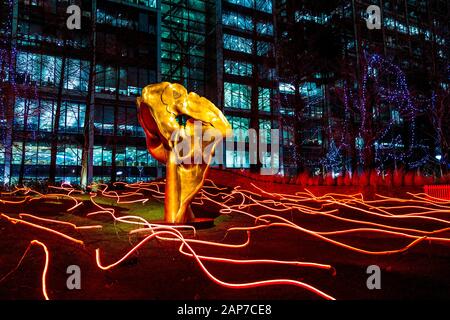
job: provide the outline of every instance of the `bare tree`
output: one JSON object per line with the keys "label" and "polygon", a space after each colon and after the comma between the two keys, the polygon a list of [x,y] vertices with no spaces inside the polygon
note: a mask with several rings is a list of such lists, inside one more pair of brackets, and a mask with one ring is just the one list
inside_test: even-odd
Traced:
{"label": "bare tree", "polygon": [[438,150],[439,154],[437,159],[439,163],[441,174],[446,174],[448,171],[449,156],[450,148],[450,94],[448,90],[441,90],[437,94],[433,95],[431,103],[427,113],[433,125],[435,143]]}
{"label": "bare tree", "polygon": [[82,151],[80,184],[82,189],[86,190],[89,183],[92,178],[92,166],[89,164],[92,163],[93,149],[94,123],[94,114],[95,92],[96,74],[95,70],[96,64],[96,13],[96,1],[92,1],[90,35],[90,46],[91,52],[89,64],[89,72],[88,89],[86,103],[84,130],[84,139]]}
{"label": "bare tree", "polygon": [[[59,81],[57,90],[57,96],[56,107],[54,113],[54,119],[52,128],[51,141],[51,152],[49,172],[49,176],[48,181],[49,185],[55,184],[56,172],[57,156],[58,138],[60,122],[64,83],[66,76],[66,70],[67,58],[66,51],[64,48],[63,50],[59,75]],[[65,47],[66,43],[65,42],[64,47]]]}

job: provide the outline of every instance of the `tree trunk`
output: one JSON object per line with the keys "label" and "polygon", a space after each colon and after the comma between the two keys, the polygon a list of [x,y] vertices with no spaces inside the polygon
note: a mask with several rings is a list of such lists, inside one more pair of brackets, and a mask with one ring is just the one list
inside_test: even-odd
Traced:
{"label": "tree trunk", "polygon": [[[18,185],[23,186],[24,175],[25,171],[25,162],[26,152],[25,147],[26,149],[26,143],[27,133],[24,133],[24,136],[22,137],[21,150],[21,161],[20,165],[18,181]],[[28,98],[26,101],[25,99],[24,110],[24,120],[23,127],[25,132],[27,131],[28,119],[29,107],[29,103]]]}
{"label": "tree trunk", "polygon": [[54,185],[56,180],[56,169],[58,140],[59,130],[59,124],[61,116],[62,98],[63,94],[66,63],[67,59],[65,50],[63,50],[63,54],[62,59],[60,73],[60,78],[58,86],[57,99],[56,108],[55,108],[52,132],[51,141],[51,152],[49,172],[49,176],[48,185]]}
{"label": "tree trunk", "polygon": [[304,105],[302,98],[300,94],[300,84],[297,80],[294,86],[295,90],[294,101],[294,128],[295,150],[294,152],[295,162],[297,169],[297,174],[302,173],[305,169],[303,162],[301,159],[302,149],[302,137],[301,133],[302,123],[301,119],[303,119]]}
{"label": "tree trunk", "polygon": [[90,38],[91,46],[91,53],[89,71],[89,75],[88,92],[86,101],[86,105],[84,129],[84,139],[82,153],[80,183],[82,190],[86,191],[88,184],[90,184],[92,179],[92,161],[93,147],[94,125],[93,123],[94,119],[95,87],[96,75],[95,69],[96,65],[96,1],[92,1],[91,16],[91,40]]}
{"label": "tree trunk", "polygon": [[[13,146],[14,124],[13,126],[14,118],[14,107],[16,99],[16,93],[11,86],[7,86],[5,98],[6,102],[5,110],[6,126],[5,135],[6,136],[2,137],[5,148],[4,169],[4,175],[3,179],[5,188],[9,188],[11,184],[11,177],[13,173],[12,166],[12,150]],[[10,72],[9,74],[10,80],[13,75]]]}
{"label": "tree trunk", "polygon": [[114,108],[113,131],[112,151],[111,174],[111,180],[110,182],[112,183],[116,182],[117,178],[117,166],[116,162],[117,150],[117,139],[119,111],[119,99],[120,77],[120,66],[117,66],[116,79],[116,86],[115,99]]}

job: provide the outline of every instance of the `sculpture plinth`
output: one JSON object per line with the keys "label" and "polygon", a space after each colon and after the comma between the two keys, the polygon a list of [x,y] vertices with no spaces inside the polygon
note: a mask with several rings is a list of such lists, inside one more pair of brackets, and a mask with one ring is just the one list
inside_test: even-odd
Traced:
{"label": "sculpture plinth", "polygon": [[[139,122],[145,131],[148,151],[157,160],[166,164],[165,207],[165,221],[169,223],[175,223],[179,224],[186,223],[194,219],[190,204],[198,191],[202,188],[207,170],[210,164],[215,147],[219,140],[214,140],[212,148],[205,148],[205,144],[200,140],[196,129],[200,129],[200,136],[207,130],[214,129],[222,137],[226,136],[227,132],[231,127],[224,115],[212,102],[194,93],[189,93],[182,85],[164,82],[157,84],[149,85],[143,89],[142,94],[137,100]],[[187,152],[180,157],[179,151],[181,144],[186,144],[186,137],[189,137],[190,147]],[[199,162],[193,159],[200,147],[203,161]],[[189,117],[185,125],[180,124],[177,120],[179,116]],[[200,122],[200,128],[195,124]]]}

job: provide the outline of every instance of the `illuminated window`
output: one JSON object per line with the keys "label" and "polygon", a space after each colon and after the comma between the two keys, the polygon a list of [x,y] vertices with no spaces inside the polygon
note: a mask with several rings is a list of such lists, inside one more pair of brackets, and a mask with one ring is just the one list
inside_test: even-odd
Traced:
{"label": "illuminated window", "polygon": [[222,22],[224,25],[236,28],[247,31],[252,31],[254,27],[254,25],[251,17],[241,14],[235,12],[231,12],[225,11],[222,15]]}
{"label": "illuminated window", "polygon": [[306,21],[313,22],[319,24],[326,24],[331,18],[331,16],[324,14],[317,15],[313,15],[308,12],[296,11],[295,14],[295,21],[297,22],[301,22]]}
{"label": "illuminated window", "polygon": [[136,147],[128,147],[127,145],[126,150],[126,166],[130,167],[135,166],[137,166],[136,149]]}
{"label": "illuminated window", "polygon": [[[116,150],[116,166],[136,167],[140,167],[155,166],[157,162],[151,157],[146,149],[140,149],[135,147],[125,146],[118,146]],[[107,167],[112,165],[112,151],[111,147],[105,146],[94,146],[94,155],[93,164],[94,166]]]}
{"label": "illuminated window", "polygon": [[258,97],[258,109],[262,111],[269,112],[271,111],[271,90],[268,88],[259,88]]}
{"label": "illuminated window", "polygon": [[252,75],[253,65],[250,63],[240,61],[226,60],[224,62],[225,73],[234,75],[243,76],[250,76]]}
{"label": "illuminated window", "polygon": [[102,134],[105,135],[113,135],[114,133],[114,107],[112,106],[104,106],[103,109],[103,120],[101,121],[102,127]]}
{"label": "illuminated window", "polygon": [[146,158],[151,157],[148,155],[148,151],[144,149],[137,149],[136,158],[137,166],[139,166],[144,167],[148,165],[148,159]]}
{"label": "illuminated window", "polygon": [[[142,12],[139,16],[132,12],[122,12],[118,13],[117,11],[104,8],[97,8],[97,22],[102,24],[106,24],[121,28],[124,28],[137,31],[144,32],[152,32],[152,27],[149,22],[148,15]],[[150,7],[156,7],[156,0],[152,0]],[[141,1],[141,3],[145,3],[147,1]],[[137,3],[140,1],[134,1]]]}
{"label": "illuminated window", "polygon": [[16,81],[19,83],[28,83],[32,81],[38,82],[40,79],[40,67],[41,65],[40,56],[41,55],[18,51],[16,59],[16,67],[17,77]]}
{"label": "illuminated window", "polygon": [[122,0],[122,2],[130,3],[132,4],[146,6],[152,8],[156,8],[157,2],[157,0]]}
{"label": "illuminated window", "polygon": [[323,97],[324,93],[323,91],[323,87],[321,86],[318,87],[315,83],[311,82],[306,82],[301,85],[300,90],[301,95],[305,97]]}
{"label": "illuminated window", "polygon": [[263,22],[259,22],[257,23],[257,27],[256,29],[258,34],[265,35],[273,36],[273,25],[270,23]]}
{"label": "illuminated window", "polygon": [[250,8],[253,8],[255,4],[255,0],[225,0],[230,3],[239,5]]}
{"label": "illuminated window", "polygon": [[5,158],[5,148],[3,144],[0,144],[0,164],[4,164]]}
{"label": "illuminated window", "polygon": [[116,146],[116,154],[115,159],[117,167],[118,166],[125,166],[126,150],[124,146]]}
{"label": "illuminated window", "polygon": [[286,94],[294,95],[295,93],[295,86],[293,84],[285,83],[280,83],[279,85],[279,89],[281,93]]}
{"label": "illuminated window", "polygon": [[412,35],[417,35],[419,34],[419,30],[417,26],[411,25],[409,27],[409,33]]}
{"label": "illuminated window", "polygon": [[63,145],[58,145],[57,148],[57,153],[56,162],[58,166],[64,166],[65,162],[65,146]]}
{"label": "illuminated window", "polygon": [[111,166],[112,164],[112,152],[111,148],[105,147],[103,147],[102,160],[102,166]]}
{"label": "illuminated window", "polygon": [[249,168],[250,166],[249,152],[247,151],[230,150],[226,150],[226,166],[230,168]]}
{"label": "illuminated window", "polygon": [[[180,5],[180,3],[175,1],[163,0],[161,6],[161,11],[164,18],[161,26],[162,48],[162,56],[161,71],[163,80],[182,83],[191,90],[200,94],[205,91],[206,70],[204,66],[207,47],[205,45],[207,36],[209,32],[206,5],[207,1],[203,0],[189,0]],[[180,69],[180,60],[186,61]]]}
{"label": "illuminated window", "polygon": [[102,147],[100,146],[94,146],[93,153],[93,166],[101,166],[103,165],[102,160]]}
{"label": "illuminated window", "polygon": [[265,12],[270,13],[272,13],[273,7],[272,0],[256,0],[255,5],[255,9]]}
{"label": "illuminated window", "polygon": [[399,111],[397,110],[391,110],[391,118],[393,123],[396,124],[400,124],[404,121],[403,120],[401,116]]}
{"label": "illuminated window", "polygon": [[60,131],[70,133],[75,133],[82,132],[84,126],[85,108],[86,108],[85,104],[74,103],[68,102],[64,102],[61,107],[60,126]]}
{"label": "illuminated window", "polygon": [[14,123],[17,127],[16,128],[18,129],[34,131],[38,130],[39,116],[39,109],[37,101],[28,99],[17,98],[15,102],[14,111]]}
{"label": "illuminated window", "polygon": [[39,145],[38,148],[38,156],[37,160],[39,165],[50,165],[51,151],[50,145],[48,144],[46,145]]}
{"label": "illuminated window", "polygon": [[[232,126],[233,130],[234,141],[247,142],[249,141],[249,135],[250,119],[241,117],[231,116],[226,116]],[[250,166],[249,152],[244,150],[226,150],[226,166],[232,168],[249,168]]]}
{"label": "illuminated window", "polygon": [[116,67],[104,65],[96,65],[96,74],[97,72],[96,80],[95,91],[104,94],[115,94],[116,90],[119,89],[119,94],[131,96],[140,95],[142,88],[156,80],[156,75],[154,71],[149,69],[133,67],[121,67],[118,71]]}
{"label": "illuminated window", "polygon": [[76,166],[81,164],[81,161],[82,151],[80,147],[75,145],[66,145],[64,154],[65,158],[64,162],[66,166]]}
{"label": "illuminated window", "polygon": [[251,87],[246,85],[226,82],[224,84],[224,92],[225,108],[251,109]]}
{"label": "illuminated window", "polygon": [[244,141],[248,142],[249,140],[249,134],[248,134],[250,126],[250,119],[248,118],[232,116],[227,116],[227,118],[231,126],[232,126],[234,139],[236,141]]}
{"label": "illuminated window", "polygon": [[[117,112],[117,130],[116,135],[121,136],[146,136],[142,128],[138,123],[137,115],[137,111],[135,107],[130,108],[119,106]],[[95,133],[103,135],[114,135],[114,117],[115,115],[114,106],[109,106],[97,105],[95,109],[94,122]]]}
{"label": "illuminated window", "polygon": [[21,163],[22,155],[22,143],[20,142],[13,142],[12,147],[12,164],[19,164]]}
{"label": "illuminated window", "polygon": [[54,102],[50,101],[41,100],[40,105],[40,116],[39,127],[40,131],[42,131],[51,132],[53,127],[53,103]]}
{"label": "illuminated window", "polygon": [[61,71],[61,65],[62,63],[61,58],[46,55],[42,55],[42,65],[41,63],[42,71],[42,85],[47,86],[55,86],[59,84]]}
{"label": "illuminated window", "polygon": [[95,133],[98,134],[103,134],[102,130],[103,128],[103,107],[101,106],[96,106],[94,110],[94,125]]}
{"label": "illuminated window", "polygon": [[245,7],[250,8],[269,13],[272,13],[273,7],[272,0],[226,0],[227,2]]}
{"label": "illuminated window", "polygon": [[87,61],[83,61],[76,59],[67,59],[67,62],[65,78],[65,85],[64,85],[66,89],[81,91],[87,91],[88,84],[89,64]]}
{"label": "illuminated window", "polygon": [[14,124],[17,129],[21,129],[22,130],[24,125],[24,121],[25,109],[26,105],[25,104],[25,100],[21,98],[17,98],[15,102],[14,111]]}
{"label": "illuminated window", "polygon": [[364,139],[361,137],[356,137],[355,139],[355,143],[356,147],[358,150],[362,150],[364,147],[364,143],[365,145]]}
{"label": "illuminated window", "polygon": [[271,122],[270,120],[262,119],[260,119],[259,122],[259,126],[260,134],[264,137],[262,141],[266,141],[266,143],[271,143],[271,131],[272,127]]}
{"label": "illuminated window", "polygon": [[[19,51],[17,54],[17,72],[16,79],[17,83],[34,83],[43,86],[57,87],[59,85],[62,71],[62,58],[60,57],[51,56]],[[89,66],[88,62],[83,60],[67,58],[64,74],[64,88],[67,89],[81,91],[87,91]]]}
{"label": "illuminated window", "polygon": [[26,143],[25,148],[25,164],[30,165],[36,165],[38,152],[37,151],[37,145],[34,143]]}
{"label": "illuminated window", "polygon": [[267,42],[259,41],[257,43],[257,52],[258,56],[269,56],[271,55],[273,51],[273,47],[271,43]]}
{"label": "illuminated window", "polygon": [[236,51],[251,54],[253,49],[253,43],[251,39],[249,39],[233,35],[225,34],[224,35],[224,48],[228,50]]}
{"label": "illuminated window", "polygon": [[24,164],[29,165],[36,165],[38,152],[37,151],[37,147],[35,143],[25,143],[25,149],[23,153],[23,144],[24,143],[15,141],[12,146],[12,164],[21,164],[23,158]]}
{"label": "illuminated window", "polygon": [[368,66],[367,71],[368,76],[371,77],[377,77],[379,72],[378,72],[377,68],[370,66]]}
{"label": "illuminated window", "polygon": [[291,146],[293,145],[295,141],[294,132],[294,128],[291,126],[284,126],[282,132],[282,142],[283,146]]}
{"label": "illuminated window", "polygon": [[269,168],[278,169],[279,167],[280,160],[279,158],[279,154],[275,152],[274,153],[268,152],[263,152],[261,161],[263,169],[264,168]]}

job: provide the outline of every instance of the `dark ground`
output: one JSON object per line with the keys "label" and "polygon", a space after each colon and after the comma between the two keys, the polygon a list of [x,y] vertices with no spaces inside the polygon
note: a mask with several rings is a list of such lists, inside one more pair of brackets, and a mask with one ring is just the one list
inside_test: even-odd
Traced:
{"label": "dark ground", "polygon": [[[106,271],[99,270],[95,262],[95,249],[100,247],[103,264],[110,264],[117,260],[142,238],[127,233],[134,228],[118,222],[115,226],[108,214],[86,217],[86,213],[95,210],[84,195],[85,203],[70,213],[64,211],[74,203],[61,199],[45,199],[28,202],[22,205],[0,204],[0,212],[16,218],[22,212],[82,225],[102,224],[103,230],[74,230],[68,227],[28,220],[59,230],[85,242],[85,247],[76,244],[44,231],[0,219],[0,279],[15,267],[32,239],[38,239],[47,245],[51,256],[47,279],[49,299],[296,299],[322,299],[301,288],[290,286],[273,286],[250,289],[227,289],[208,279],[192,258],[182,256],[178,251],[178,244],[155,240],[150,241],[133,256],[117,267]],[[241,259],[278,259],[306,261],[333,265],[337,273],[333,275],[331,271],[290,266],[256,265],[235,265],[213,262],[205,262],[206,267],[217,277],[228,282],[245,282],[275,278],[290,278],[306,282],[339,299],[450,299],[450,246],[425,241],[403,253],[379,256],[373,256],[350,251],[330,244],[308,235],[283,228],[271,228],[252,233],[250,246],[239,249],[214,248],[201,245],[192,245],[199,254]],[[43,299],[41,278],[45,257],[41,248],[33,246],[17,270],[0,283],[0,299]],[[364,248],[376,250],[401,248],[410,241],[389,236],[360,233],[333,238]],[[214,227],[198,231],[198,239],[221,242],[227,229],[234,226],[252,226],[252,220],[242,215],[234,214],[230,216],[217,216]],[[138,215],[150,220],[162,219],[163,213],[163,203],[153,200],[144,204],[139,203],[115,206],[118,216],[128,214]],[[317,230],[327,230],[340,224],[317,216],[299,215],[294,219],[298,225]],[[68,290],[66,286],[66,267],[74,264],[80,266],[82,274],[82,290]],[[366,286],[366,268],[373,264],[381,266],[381,290],[368,290]],[[225,243],[242,243],[246,238],[245,232],[234,232],[227,236]],[[193,208],[197,215],[217,215],[217,209],[210,205]],[[113,199],[96,198],[103,206],[114,205]],[[436,229],[443,226],[430,224],[424,228]],[[185,237],[192,238],[192,232],[186,230]],[[450,214],[444,214],[440,218],[450,218]],[[439,234],[448,238],[450,233]]]}

